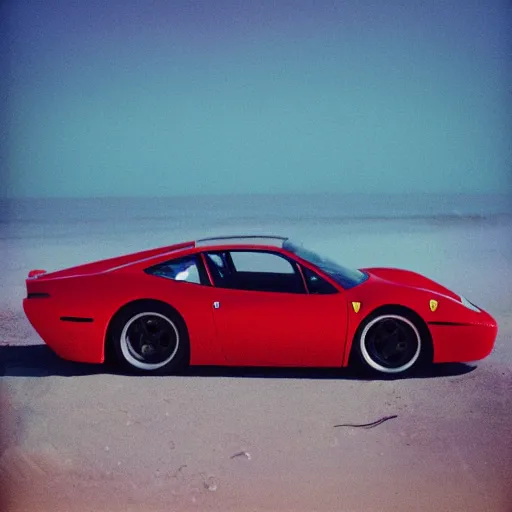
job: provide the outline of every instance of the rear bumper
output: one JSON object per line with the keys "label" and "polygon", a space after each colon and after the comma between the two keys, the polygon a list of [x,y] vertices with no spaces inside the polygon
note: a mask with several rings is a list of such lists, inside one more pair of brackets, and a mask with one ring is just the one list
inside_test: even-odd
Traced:
{"label": "rear bumper", "polygon": [[24,298],[23,303],[23,309],[30,323],[45,343],[60,357],[67,360],[90,363],[100,363],[104,361],[104,341],[105,329],[103,323],[89,317],[63,315],[59,313],[60,308],[52,298],[30,299]]}
{"label": "rear bumper", "polygon": [[497,322],[489,315],[485,314],[485,318],[481,323],[473,324],[460,324],[447,322],[431,323],[428,326],[432,336],[434,351],[433,359],[435,363],[450,362],[469,362],[483,359],[491,353],[494,347],[498,331]]}

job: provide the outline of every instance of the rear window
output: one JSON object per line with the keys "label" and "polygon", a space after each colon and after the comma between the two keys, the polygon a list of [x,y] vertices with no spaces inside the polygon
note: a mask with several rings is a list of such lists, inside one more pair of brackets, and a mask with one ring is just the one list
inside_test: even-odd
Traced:
{"label": "rear window", "polygon": [[207,285],[209,282],[203,268],[202,263],[196,255],[190,255],[184,257],[168,261],[164,263],[146,269],[146,273],[176,281],[181,281],[190,283]]}

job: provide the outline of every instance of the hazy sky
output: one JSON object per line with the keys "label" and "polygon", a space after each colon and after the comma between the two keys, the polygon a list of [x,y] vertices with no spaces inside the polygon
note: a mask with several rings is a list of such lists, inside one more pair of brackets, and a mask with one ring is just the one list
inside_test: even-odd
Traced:
{"label": "hazy sky", "polygon": [[2,3],[2,119],[2,196],[172,195],[234,192],[419,191],[494,192],[509,187],[512,169],[511,29],[511,2],[486,0],[433,1],[237,0],[109,0],[13,0]]}

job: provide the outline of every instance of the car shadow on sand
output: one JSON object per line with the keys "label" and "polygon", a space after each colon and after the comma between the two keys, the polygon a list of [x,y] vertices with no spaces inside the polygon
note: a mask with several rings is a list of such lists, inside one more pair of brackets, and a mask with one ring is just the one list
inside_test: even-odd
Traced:
{"label": "car shadow on sand", "polygon": [[[477,366],[463,363],[445,363],[431,366],[404,377],[369,375],[351,368],[276,368],[216,367],[204,366],[191,367],[174,378],[199,377],[252,378],[291,379],[371,380],[390,380],[410,378],[429,378],[455,376],[463,375],[472,372]],[[68,377],[105,374],[130,376],[147,379],[147,375],[127,374],[112,364],[93,364],[77,363],[64,360],[55,355],[45,344],[22,346],[0,346],[0,376],[17,377],[42,377],[57,376]]]}

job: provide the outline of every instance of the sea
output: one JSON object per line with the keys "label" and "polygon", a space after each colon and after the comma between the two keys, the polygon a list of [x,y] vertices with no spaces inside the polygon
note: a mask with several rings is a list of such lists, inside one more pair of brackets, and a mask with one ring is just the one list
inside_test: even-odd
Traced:
{"label": "sea", "polygon": [[0,199],[0,238],[53,237],[68,234],[74,229],[80,229],[83,235],[107,234],[113,230],[117,233],[135,233],[150,228],[156,231],[180,231],[189,227],[197,228],[203,226],[209,230],[222,226],[235,224],[241,227],[262,224],[269,225],[283,223],[305,222],[322,224],[339,223],[348,220],[411,219],[465,219],[512,218],[512,201],[510,196],[505,194],[385,194],[380,195],[337,193],[318,194],[246,194],[218,196],[201,195],[184,197],[128,197]]}

